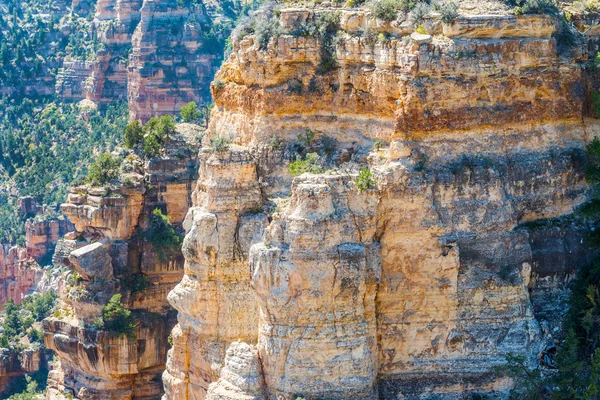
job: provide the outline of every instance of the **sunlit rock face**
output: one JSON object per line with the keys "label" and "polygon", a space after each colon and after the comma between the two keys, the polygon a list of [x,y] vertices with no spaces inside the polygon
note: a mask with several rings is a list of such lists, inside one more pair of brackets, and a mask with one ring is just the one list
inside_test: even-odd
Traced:
{"label": "sunlit rock face", "polygon": [[[43,322],[45,345],[57,353],[59,367],[50,371],[46,399],[56,399],[75,397],[81,399],[159,399],[163,394],[161,375],[165,367],[170,332],[174,325],[174,311],[167,301],[167,294],[183,279],[184,259],[179,249],[158,251],[149,239],[148,232],[153,212],[157,209],[169,217],[174,229],[179,230],[189,207],[197,176],[197,151],[201,130],[199,126],[190,124],[178,124],[161,156],[144,162],[132,154],[125,157],[119,178],[102,188],[73,187],[67,203],[62,205],[62,210],[74,224],[75,230],[69,233],[58,243],[53,259],[53,264],[66,266],[73,271],[64,277],[64,289],[60,291],[60,302],[58,310]],[[120,335],[97,326],[97,321],[110,297],[120,293],[124,305],[134,315],[135,325],[132,333]]]}
{"label": "sunlit rock face", "polygon": [[[233,40],[233,53],[218,72],[212,89],[215,103],[203,149],[198,182],[184,226],[187,233],[183,248],[186,275],[168,297],[179,313],[164,377],[165,399],[331,399],[466,398],[472,394],[506,395],[512,382],[496,372],[508,353],[523,355],[533,366],[540,351],[557,336],[570,278],[592,256],[582,239],[581,228],[564,221],[557,226],[539,224],[543,220],[568,215],[587,198],[585,145],[598,133],[598,123],[586,116],[587,79],[580,66],[586,55],[577,49],[571,59],[557,54],[554,20],[543,16],[461,16],[453,26],[426,19],[429,34],[408,39],[413,30],[373,19],[365,9],[340,10],[340,27],[333,51],[338,67],[328,72],[319,68],[322,52],[318,38],[291,34],[298,26],[312,24],[321,13],[335,12],[323,6],[316,9],[282,9],[279,18],[283,33],[261,50],[252,35]],[[300,155],[299,146],[322,153],[332,171],[291,177],[286,167]],[[358,183],[359,170],[369,168],[377,182],[366,187]],[[384,41],[360,35],[366,28],[400,37]],[[224,137],[234,141],[229,150],[219,150],[213,144]],[[323,154],[326,135],[333,148]],[[316,137],[304,140],[307,129]]]}

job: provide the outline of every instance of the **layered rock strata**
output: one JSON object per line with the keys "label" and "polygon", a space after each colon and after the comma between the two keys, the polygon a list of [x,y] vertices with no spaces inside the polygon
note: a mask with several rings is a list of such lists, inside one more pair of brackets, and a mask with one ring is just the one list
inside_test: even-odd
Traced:
{"label": "layered rock strata", "polygon": [[[196,150],[201,133],[198,126],[183,124],[177,126],[177,133],[171,138],[162,156],[143,162],[130,153],[122,167],[122,176],[106,188],[73,187],[67,203],[62,205],[62,212],[75,224],[75,231],[67,234],[57,247],[53,260],[53,264],[68,266],[73,272],[65,279],[69,284],[61,294],[60,310],[44,321],[45,345],[57,353],[61,366],[49,373],[47,399],[58,399],[73,396],[82,399],[156,399],[162,396],[160,377],[165,364],[169,332],[174,324],[172,310],[166,300],[168,292],[181,280],[183,271],[183,258],[179,250],[168,250],[166,254],[157,251],[146,234],[154,211],[158,209],[170,217],[170,221],[178,231],[187,210],[197,175]],[[96,328],[94,322],[101,315],[103,307],[114,294],[121,294],[124,305],[132,311],[135,318],[135,329],[132,335],[119,334]]]}
{"label": "layered rock strata", "polygon": [[[168,298],[179,314],[164,378],[166,399],[293,398],[463,398],[472,394],[504,396],[512,382],[494,371],[509,353],[523,355],[532,366],[544,345],[556,338],[564,304],[552,294],[565,294],[568,281],[590,255],[576,226],[537,227],[532,222],[567,215],[586,199],[584,146],[598,133],[597,121],[585,118],[587,81],[579,63],[557,53],[555,20],[542,16],[461,17],[451,26],[430,18],[425,24],[431,35],[411,35],[404,26],[376,21],[365,10],[281,9],[279,23],[284,33],[260,49],[253,35],[234,41],[234,52],[218,73],[213,88],[215,103],[192,206],[185,221],[185,276]],[[286,166],[310,152],[318,152],[330,173],[291,177]],[[304,25],[318,24],[326,13],[340,16],[336,39],[298,35]],[[236,143],[229,151],[209,153],[209,140],[226,137]],[[245,216],[267,221],[245,230]],[[255,343],[261,372],[257,378],[252,353]],[[335,69],[323,65],[324,56],[335,59]],[[365,183],[365,167],[376,181]],[[558,259],[552,255],[566,252],[574,255]],[[376,39],[364,31],[383,34]],[[584,62],[586,54],[574,52]]]}
{"label": "layered rock strata", "polygon": [[148,120],[152,116],[178,113],[181,107],[191,101],[201,104],[210,101],[209,85],[223,57],[216,51],[214,37],[210,36],[213,19],[224,18],[218,14],[209,15],[201,3],[170,0],[121,0],[114,2],[97,0],[94,20],[87,24],[87,35],[102,45],[87,60],[67,59],[63,62],[56,80],[56,92],[64,99],[76,100],[87,99],[99,104],[119,100],[128,100],[132,119]]}

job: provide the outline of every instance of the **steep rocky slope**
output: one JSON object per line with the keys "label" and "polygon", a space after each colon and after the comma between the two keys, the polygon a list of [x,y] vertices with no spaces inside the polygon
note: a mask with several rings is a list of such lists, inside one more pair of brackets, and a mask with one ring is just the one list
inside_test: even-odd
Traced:
{"label": "steep rocky slope", "polygon": [[[212,89],[216,105],[202,150],[199,179],[185,223],[184,278],[169,295],[169,301],[179,312],[164,379],[166,399],[361,398],[463,398],[475,393],[503,396],[511,385],[510,379],[494,372],[508,353],[523,355],[532,366],[545,346],[557,337],[568,281],[590,256],[577,226],[565,221],[554,226],[531,223],[569,214],[586,199],[584,146],[598,131],[597,121],[586,117],[590,83],[581,66],[587,54],[576,47],[569,58],[557,52],[556,20],[545,16],[463,16],[450,26],[433,17],[424,21],[428,34],[417,34],[397,24],[378,21],[361,9],[333,9],[283,8],[278,16],[282,34],[272,37],[264,47],[253,34],[234,38],[234,51],[217,74]],[[291,177],[286,166],[312,152],[319,153],[326,173]],[[302,34],[309,26],[335,21],[336,38]],[[377,183],[360,181],[358,171],[368,167]],[[223,137],[234,141],[228,150],[214,147]]]}
{"label": "steep rocky slope", "polygon": [[[196,177],[196,150],[201,133],[197,125],[182,124],[167,144],[163,155],[143,162],[133,154],[129,154],[123,164],[120,177],[108,187],[73,187],[68,203],[62,205],[62,211],[74,224],[75,230],[67,234],[58,244],[53,260],[53,264],[67,266],[73,271],[65,278],[69,285],[61,294],[60,311],[44,321],[45,345],[57,353],[61,366],[49,373],[47,396],[52,399],[73,396],[91,399],[160,398],[162,391],[160,376],[164,368],[169,332],[174,323],[174,316],[167,301],[167,293],[182,279],[183,259],[179,250],[160,254],[146,236],[154,210],[159,209],[168,216],[175,227],[180,227],[187,210]],[[103,307],[114,294],[121,294],[126,307],[134,312],[136,326],[130,335],[121,335],[98,327],[96,321],[101,314]]]}

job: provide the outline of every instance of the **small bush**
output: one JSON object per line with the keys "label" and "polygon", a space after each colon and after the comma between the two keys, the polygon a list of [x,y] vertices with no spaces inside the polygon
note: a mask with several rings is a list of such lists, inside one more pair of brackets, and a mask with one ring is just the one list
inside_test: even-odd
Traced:
{"label": "small bush", "polygon": [[129,290],[132,294],[140,292],[148,288],[151,284],[146,275],[139,273],[134,274],[130,274],[123,277],[121,281],[124,287]]}
{"label": "small bush", "polygon": [[217,89],[223,89],[225,86],[225,82],[219,79],[215,79],[213,82],[213,86]]}
{"label": "small bush", "polygon": [[210,140],[210,142],[209,147],[212,153],[221,153],[229,151],[231,144],[231,140],[228,138],[224,136],[220,135],[214,135]]}
{"label": "small bush", "polygon": [[376,187],[377,181],[375,177],[372,173],[369,168],[362,168],[356,180],[356,184],[358,188],[361,192],[365,190],[371,189]]}
{"label": "small bush", "polygon": [[[409,23],[414,27],[419,26],[419,29],[425,18],[431,11],[431,7],[426,3],[421,2],[417,4],[409,14],[408,19]],[[417,32],[420,33],[422,32]]]}
{"label": "small bush", "polygon": [[310,148],[312,147],[315,136],[315,132],[308,128],[305,129],[305,130],[297,135],[297,138],[305,147]]}
{"label": "small bush", "polygon": [[169,217],[163,214],[159,208],[153,210],[149,229],[146,235],[148,241],[153,245],[157,252],[160,259],[164,260],[166,254],[175,250],[179,249],[183,239],[177,233],[170,222]]}
{"label": "small bush", "polygon": [[558,13],[558,9],[552,0],[526,0],[520,4],[520,12],[523,14],[544,14],[555,15]]}
{"label": "small bush", "polygon": [[419,25],[416,29],[415,32],[421,34],[428,34],[428,32],[424,26],[423,25]]}
{"label": "small bush", "polygon": [[374,16],[378,19],[386,21],[391,21],[397,19],[397,14],[401,7],[401,3],[397,0],[381,0],[374,3],[372,10]]}
{"label": "small bush", "polygon": [[268,145],[269,149],[277,151],[278,150],[283,150],[285,147],[285,141],[279,137],[274,135],[270,138]]}
{"label": "small bush", "polygon": [[440,18],[443,23],[450,25],[454,24],[455,20],[459,15],[458,11],[459,7],[457,3],[451,2],[445,2],[440,5],[438,12],[439,12],[441,16]]}
{"label": "small bush", "polygon": [[298,176],[307,173],[317,174],[325,172],[320,162],[320,158],[317,153],[310,153],[306,155],[306,159],[302,160],[298,157],[295,161],[290,164],[288,168],[289,173],[293,176]]}
{"label": "small bush", "polygon": [[260,50],[266,50],[271,38],[278,38],[281,34],[281,28],[279,23],[279,19],[275,18],[266,18],[256,22],[255,30],[256,41]]}
{"label": "small bush", "polygon": [[122,161],[121,158],[115,157],[110,154],[106,153],[99,156],[99,158],[91,164],[85,181],[92,186],[101,186],[105,185],[118,176],[120,166]]}
{"label": "small bush", "polygon": [[182,118],[185,122],[192,122],[198,120],[202,117],[202,112],[198,108],[197,104],[193,101],[191,101],[180,109],[180,114]]}
{"label": "small bush", "polygon": [[141,125],[139,120],[136,120],[126,126],[124,137],[124,143],[125,147],[130,148],[130,149],[136,146],[142,141],[144,137],[142,125]]}
{"label": "small bush", "polygon": [[43,336],[42,332],[34,328],[31,328],[27,335],[31,343],[38,342],[43,342]]}
{"label": "small bush", "polygon": [[133,335],[135,331],[135,322],[130,310],[125,308],[121,301],[122,297],[121,294],[114,294],[102,310],[101,323],[103,329],[114,333],[118,335],[125,334],[129,336]]}

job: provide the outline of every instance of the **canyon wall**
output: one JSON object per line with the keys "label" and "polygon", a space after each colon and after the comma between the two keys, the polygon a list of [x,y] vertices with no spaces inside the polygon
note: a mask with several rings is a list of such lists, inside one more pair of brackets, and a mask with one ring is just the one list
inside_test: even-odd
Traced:
{"label": "canyon wall", "polygon": [[[598,134],[598,122],[585,116],[588,78],[580,65],[586,61],[586,53],[576,47],[568,58],[557,50],[555,19],[545,16],[461,16],[450,26],[432,17],[424,23],[429,34],[416,34],[401,25],[376,20],[361,9],[329,9],[325,7],[281,9],[278,17],[282,35],[274,36],[262,50],[254,35],[233,38],[233,53],[217,73],[211,90],[216,104],[203,144],[198,181],[185,222],[184,277],[167,298],[179,314],[163,379],[166,399],[469,398],[473,393],[504,397],[512,383],[495,369],[505,364],[507,353],[522,355],[531,366],[546,345],[557,339],[569,280],[592,255],[583,242],[583,231],[564,217],[587,199],[585,144]],[[292,161],[306,159],[309,153],[317,153],[326,172],[292,177],[287,168]],[[338,16],[335,38],[297,33]],[[226,150],[213,145],[224,137],[234,142]],[[553,218],[556,224],[538,223]]]}
{"label": "canyon wall", "polygon": [[212,31],[214,19],[224,17],[217,13],[209,14],[201,2],[178,2],[174,0],[121,0],[114,2],[97,0],[94,20],[82,22],[98,48],[90,58],[84,60],[66,57],[56,77],[56,92],[62,99],[75,100],[87,99],[99,104],[120,100],[128,101],[131,118],[145,121],[153,116],[178,113],[181,107],[191,101],[201,104],[210,101],[209,85],[222,59],[222,55]]}
{"label": "canyon wall", "polygon": [[41,267],[50,264],[50,257],[58,240],[73,227],[63,216],[50,216],[44,213],[51,211],[29,207],[23,207],[23,213],[28,214],[28,210],[34,213],[40,211],[40,214],[27,220],[25,224],[25,247],[18,246],[0,245],[0,304],[4,304],[10,299],[19,304],[27,293],[34,289],[41,279],[44,273]]}
{"label": "canyon wall", "polygon": [[[160,376],[164,368],[169,333],[174,323],[174,315],[167,301],[167,294],[181,280],[183,271],[183,258],[179,250],[157,250],[147,234],[154,211],[158,209],[168,216],[175,229],[180,228],[187,211],[197,175],[197,162],[196,151],[202,133],[197,125],[180,124],[169,140],[161,156],[144,161],[131,152],[125,155],[119,178],[106,187],[73,187],[67,203],[61,206],[62,211],[74,225],[74,231],[69,233],[58,243],[53,259],[53,264],[67,266],[72,271],[65,278],[67,286],[60,294],[59,311],[44,321],[44,340],[47,348],[56,351],[60,366],[49,373],[47,399],[60,399],[72,396],[82,399],[158,399],[163,394]],[[135,327],[131,334],[119,334],[103,328],[96,323],[106,303],[114,294],[120,294],[125,307],[133,312]]]}

